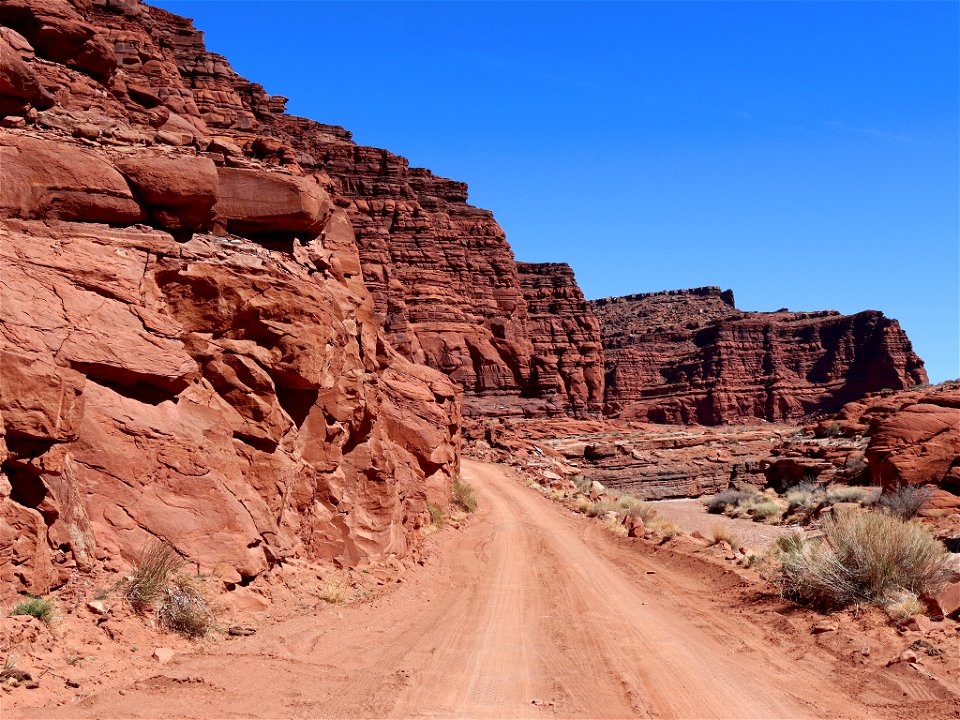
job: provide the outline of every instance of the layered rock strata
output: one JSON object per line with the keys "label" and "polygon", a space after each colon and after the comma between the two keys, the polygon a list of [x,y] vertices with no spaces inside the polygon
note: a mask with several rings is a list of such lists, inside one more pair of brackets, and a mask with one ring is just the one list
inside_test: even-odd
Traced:
{"label": "layered rock strata", "polygon": [[197,48],[198,36],[187,22],[135,2],[15,0],[0,6],[3,72],[13,66],[16,82],[0,83],[5,115],[0,132],[0,357],[0,594],[25,591],[40,595],[78,569],[130,559],[151,542],[164,539],[203,570],[214,571],[228,584],[241,584],[279,562],[296,557],[354,566],[416,548],[429,503],[444,504],[459,466],[460,390],[440,372],[410,362],[389,345],[359,271],[360,259],[349,217],[328,193],[329,178],[293,163],[266,162],[210,127],[252,127],[257,113],[283,109],[274,100],[252,105],[243,93],[263,98],[240,84],[227,95],[204,80],[222,71],[210,56],[194,57],[210,74],[183,79],[174,48]]}
{"label": "layered rock strata", "polygon": [[897,321],[871,310],[845,317],[836,312],[742,312],[735,307],[732,292],[712,287],[683,291],[644,294],[591,301],[591,305],[601,324],[606,367],[605,410],[627,418],[648,419],[656,422],[717,424],[745,417],[787,422],[815,412],[836,411],[845,403],[882,388],[903,389],[927,381],[923,365]]}
{"label": "layered rock strata", "polygon": [[604,367],[599,325],[576,282],[571,267],[562,263],[522,263],[517,263],[518,276],[529,314],[529,329],[534,349],[531,384],[536,392],[559,398],[566,413],[576,417],[599,416],[602,410]]}

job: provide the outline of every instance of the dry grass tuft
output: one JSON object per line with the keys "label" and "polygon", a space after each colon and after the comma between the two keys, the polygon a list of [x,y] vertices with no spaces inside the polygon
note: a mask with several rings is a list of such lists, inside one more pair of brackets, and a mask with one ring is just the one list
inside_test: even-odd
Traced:
{"label": "dry grass tuft", "polygon": [[326,578],[322,585],[319,594],[320,599],[328,603],[335,604],[341,604],[347,601],[349,590],[348,584],[342,578]]}
{"label": "dry grass tuft", "polygon": [[431,520],[431,524],[438,529],[443,527],[445,523],[445,516],[443,510],[439,507],[431,503],[427,503],[427,510]]}
{"label": "dry grass tuft", "polygon": [[924,604],[920,601],[916,594],[908,592],[901,592],[888,600],[884,605],[884,609],[892,620],[898,623],[912,616],[924,613],[926,609]]}
{"label": "dry grass tuft", "polygon": [[166,542],[158,542],[144,548],[135,562],[133,571],[125,584],[125,597],[136,610],[141,611],[153,605],[160,600],[170,577],[179,572],[184,565],[184,561],[176,551]]}
{"label": "dry grass tuft", "polygon": [[903,519],[909,519],[915,517],[924,504],[929,500],[934,491],[930,486],[917,486],[905,485],[890,493],[881,495],[877,502],[880,507],[886,508],[895,515]]}
{"label": "dry grass tuft", "polygon": [[203,637],[213,625],[213,615],[201,590],[199,579],[190,576],[180,575],[162,590],[162,595],[157,612],[161,624],[169,629],[190,637]]}
{"label": "dry grass tuft", "polygon": [[711,538],[713,546],[722,542],[726,542],[734,549],[738,549],[740,546],[740,539],[729,529],[719,525],[714,525],[711,530]]}
{"label": "dry grass tuft", "polygon": [[458,476],[454,478],[452,486],[453,502],[464,511],[471,514],[477,510],[478,504],[473,487],[463,479]]}

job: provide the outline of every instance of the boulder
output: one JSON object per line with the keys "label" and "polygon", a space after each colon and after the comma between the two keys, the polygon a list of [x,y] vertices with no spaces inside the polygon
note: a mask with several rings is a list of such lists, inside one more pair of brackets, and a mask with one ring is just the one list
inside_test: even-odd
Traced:
{"label": "boulder", "polygon": [[253,169],[219,167],[219,198],[215,209],[219,223],[223,223],[229,232],[251,236],[291,234],[312,237],[319,235],[333,210],[333,204],[326,192],[313,179]]}
{"label": "boulder", "polygon": [[122,175],[102,156],[72,145],[31,137],[0,134],[0,164],[3,168],[4,179],[0,186],[0,217],[34,219],[54,219],[123,224],[137,223],[145,218],[145,213],[136,201]]}
{"label": "boulder", "polygon": [[214,217],[213,208],[217,201],[218,177],[216,166],[210,159],[187,155],[171,155],[167,156],[143,155],[117,160],[115,164],[138,193],[156,224],[160,227],[172,230],[203,230],[212,227]]}
{"label": "boulder", "polygon": [[55,98],[43,88],[34,70],[21,58],[19,53],[0,35],[0,116],[25,112],[29,106],[45,109],[55,105]]}

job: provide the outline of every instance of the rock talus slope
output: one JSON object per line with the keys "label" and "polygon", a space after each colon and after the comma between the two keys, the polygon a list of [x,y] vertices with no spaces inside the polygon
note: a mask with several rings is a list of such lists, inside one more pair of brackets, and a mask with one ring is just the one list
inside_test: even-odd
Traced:
{"label": "rock talus slope", "polygon": [[253,115],[235,95],[196,92],[183,82],[172,47],[185,37],[169,14],[132,2],[11,1],[1,7],[4,70],[12,65],[20,80],[0,89],[8,108],[0,138],[4,182],[0,188],[0,420],[0,591],[43,593],[77,569],[129,559],[155,538],[168,541],[205,571],[216,570],[227,583],[242,583],[286,558],[331,559],[351,567],[388,554],[404,555],[417,545],[428,502],[445,503],[459,464],[460,390],[439,372],[411,363],[391,347],[375,315],[374,300],[354,272],[360,258],[348,217],[324,188],[329,181],[295,165],[276,166],[236,152],[231,140],[213,135],[198,107],[217,108],[242,127]]}
{"label": "rock talus slope", "polygon": [[926,372],[898,323],[873,310],[845,316],[833,311],[809,312],[746,312],[736,309],[731,292],[710,287],[691,290],[643,294],[590,302],[601,323],[606,364],[605,409],[625,417],[667,422],[714,424],[753,416],[771,421],[795,420],[815,411],[836,411],[845,403],[882,388],[898,390],[926,382]]}

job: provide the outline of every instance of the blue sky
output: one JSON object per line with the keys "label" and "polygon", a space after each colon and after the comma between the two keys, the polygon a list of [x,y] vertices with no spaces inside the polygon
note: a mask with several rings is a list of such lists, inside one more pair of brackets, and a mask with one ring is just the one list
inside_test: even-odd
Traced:
{"label": "blue sky", "polygon": [[469,182],[471,203],[494,210],[519,260],[569,262],[588,298],[705,285],[734,289],[739,308],[752,310],[877,309],[901,321],[934,382],[960,376],[960,193],[958,4],[953,2],[623,2],[619,3],[198,2],[163,0],[158,5],[195,19],[210,49],[226,56],[239,73],[290,99],[288,111],[351,129],[357,142],[389,149],[438,174]]}

